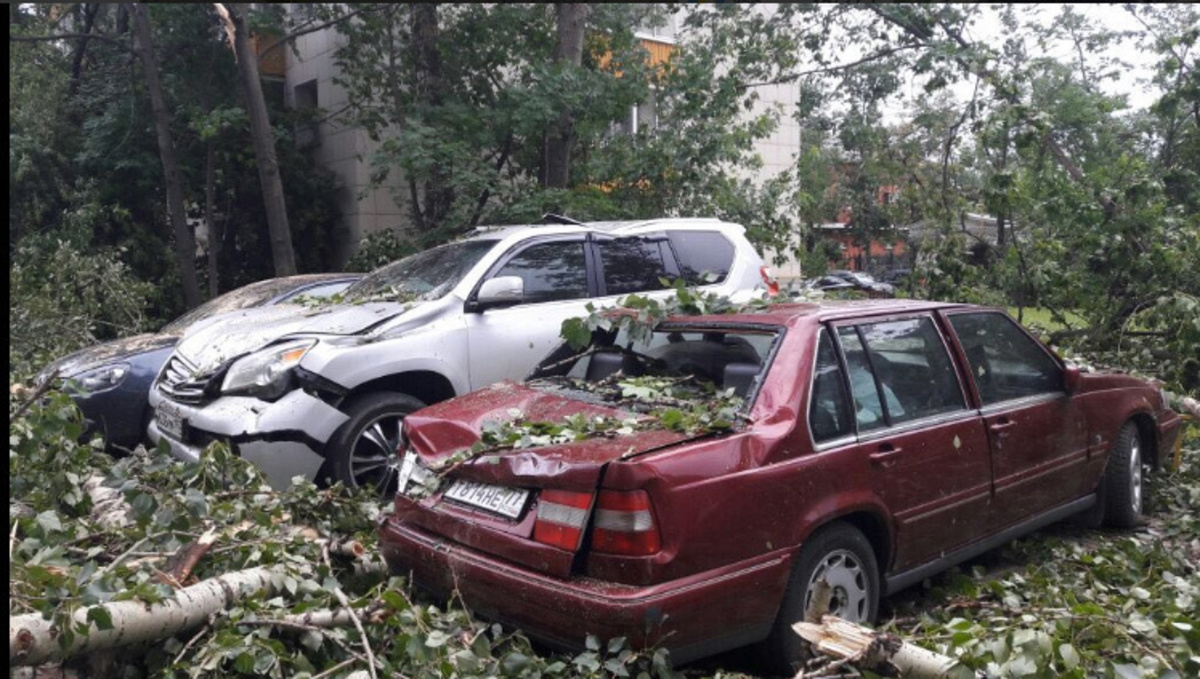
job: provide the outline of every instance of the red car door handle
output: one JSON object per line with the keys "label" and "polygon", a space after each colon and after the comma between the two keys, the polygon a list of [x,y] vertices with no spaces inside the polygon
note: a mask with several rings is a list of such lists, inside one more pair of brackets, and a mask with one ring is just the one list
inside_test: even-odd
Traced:
{"label": "red car door handle", "polygon": [[1007,419],[1003,419],[994,423],[989,426],[990,430],[997,433],[1005,431],[1015,425],[1015,422]]}
{"label": "red car door handle", "polygon": [[896,457],[902,452],[902,448],[896,447],[891,444],[886,443],[880,445],[877,451],[868,455],[868,458],[871,462],[880,464],[886,467],[895,463]]}

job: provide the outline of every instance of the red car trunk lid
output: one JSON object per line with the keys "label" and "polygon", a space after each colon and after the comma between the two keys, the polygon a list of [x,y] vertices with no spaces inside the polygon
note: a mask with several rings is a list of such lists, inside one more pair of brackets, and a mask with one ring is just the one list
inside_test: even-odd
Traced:
{"label": "red car trunk lid", "polygon": [[[654,428],[554,445],[481,452],[478,457],[450,469],[435,495],[419,500],[398,497],[396,507],[402,520],[442,537],[559,577],[570,575],[576,552],[534,541],[534,527],[542,490],[595,494],[607,463],[650,452],[691,438],[690,434]],[[510,422],[519,418],[525,421],[561,421],[564,417],[577,414],[624,419],[636,416],[628,411],[588,402],[511,383],[502,383],[458,399],[422,410],[406,417],[405,428],[410,447],[424,465],[435,469],[446,463],[447,459],[478,441],[486,424]],[[514,518],[446,497],[447,490],[459,479],[527,493],[522,512]]]}

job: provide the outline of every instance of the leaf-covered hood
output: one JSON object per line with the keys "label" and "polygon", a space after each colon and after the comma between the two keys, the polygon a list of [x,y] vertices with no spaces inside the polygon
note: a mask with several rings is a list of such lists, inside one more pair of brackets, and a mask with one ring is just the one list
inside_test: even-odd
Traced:
{"label": "leaf-covered hood", "polygon": [[382,302],[357,305],[330,305],[314,308],[290,304],[284,304],[240,310],[201,321],[190,328],[177,347],[177,352],[203,371],[213,370],[227,360],[256,350],[281,338],[293,335],[351,335],[361,333],[410,310],[415,305]]}
{"label": "leaf-covered hood", "polygon": [[[404,422],[408,441],[425,465],[435,468],[443,466],[480,440],[484,427],[517,420],[558,422],[576,414],[622,420],[639,416],[626,410],[589,402],[511,382],[504,382],[410,414]],[[455,475],[495,484],[589,490],[595,488],[600,470],[609,462],[648,452],[690,439],[696,435],[659,428],[633,428],[629,433],[598,436],[561,444],[480,452],[473,464],[462,466]]]}
{"label": "leaf-covered hood", "polygon": [[171,346],[178,340],[178,336],[166,334],[153,334],[147,333],[96,344],[61,358],[46,366],[38,376],[39,382],[56,371],[59,378],[70,378],[83,372],[113,363],[128,360],[138,355]]}

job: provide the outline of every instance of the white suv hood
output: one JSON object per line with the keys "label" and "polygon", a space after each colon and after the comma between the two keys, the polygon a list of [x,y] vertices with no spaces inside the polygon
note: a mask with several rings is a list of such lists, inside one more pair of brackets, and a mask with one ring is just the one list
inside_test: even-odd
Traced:
{"label": "white suv hood", "polygon": [[202,372],[209,372],[227,360],[256,350],[280,338],[291,335],[354,335],[415,308],[419,305],[382,302],[357,305],[332,305],[315,308],[286,304],[247,309],[217,316],[198,323],[189,330],[177,346],[176,352]]}

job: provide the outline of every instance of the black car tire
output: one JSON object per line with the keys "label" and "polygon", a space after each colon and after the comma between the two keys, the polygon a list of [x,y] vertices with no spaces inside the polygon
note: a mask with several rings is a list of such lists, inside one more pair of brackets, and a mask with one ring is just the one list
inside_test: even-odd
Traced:
{"label": "black car tire", "polygon": [[767,670],[773,674],[793,676],[798,665],[811,655],[806,643],[791,628],[795,623],[804,621],[819,575],[833,573],[835,577],[829,612],[849,620],[868,624],[874,621],[877,613],[880,591],[878,567],[874,551],[866,537],[850,524],[837,522],[821,528],[805,541],[799,553],[771,633],[765,643]]}
{"label": "black car tire", "polygon": [[354,488],[368,486],[373,487],[384,497],[393,492],[398,470],[401,424],[408,414],[425,406],[423,402],[409,395],[393,392],[375,392],[356,397],[345,406],[344,411],[351,417],[334,434],[326,445],[327,467],[334,481],[340,481],[348,487]]}
{"label": "black car tire", "polygon": [[1104,475],[1105,521],[1109,526],[1127,528],[1141,524],[1145,504],[1143,474],[1145,461],[1141,439],[1135,424],[1130,420],[1122,427],[1109,451],[1106,469]]}

